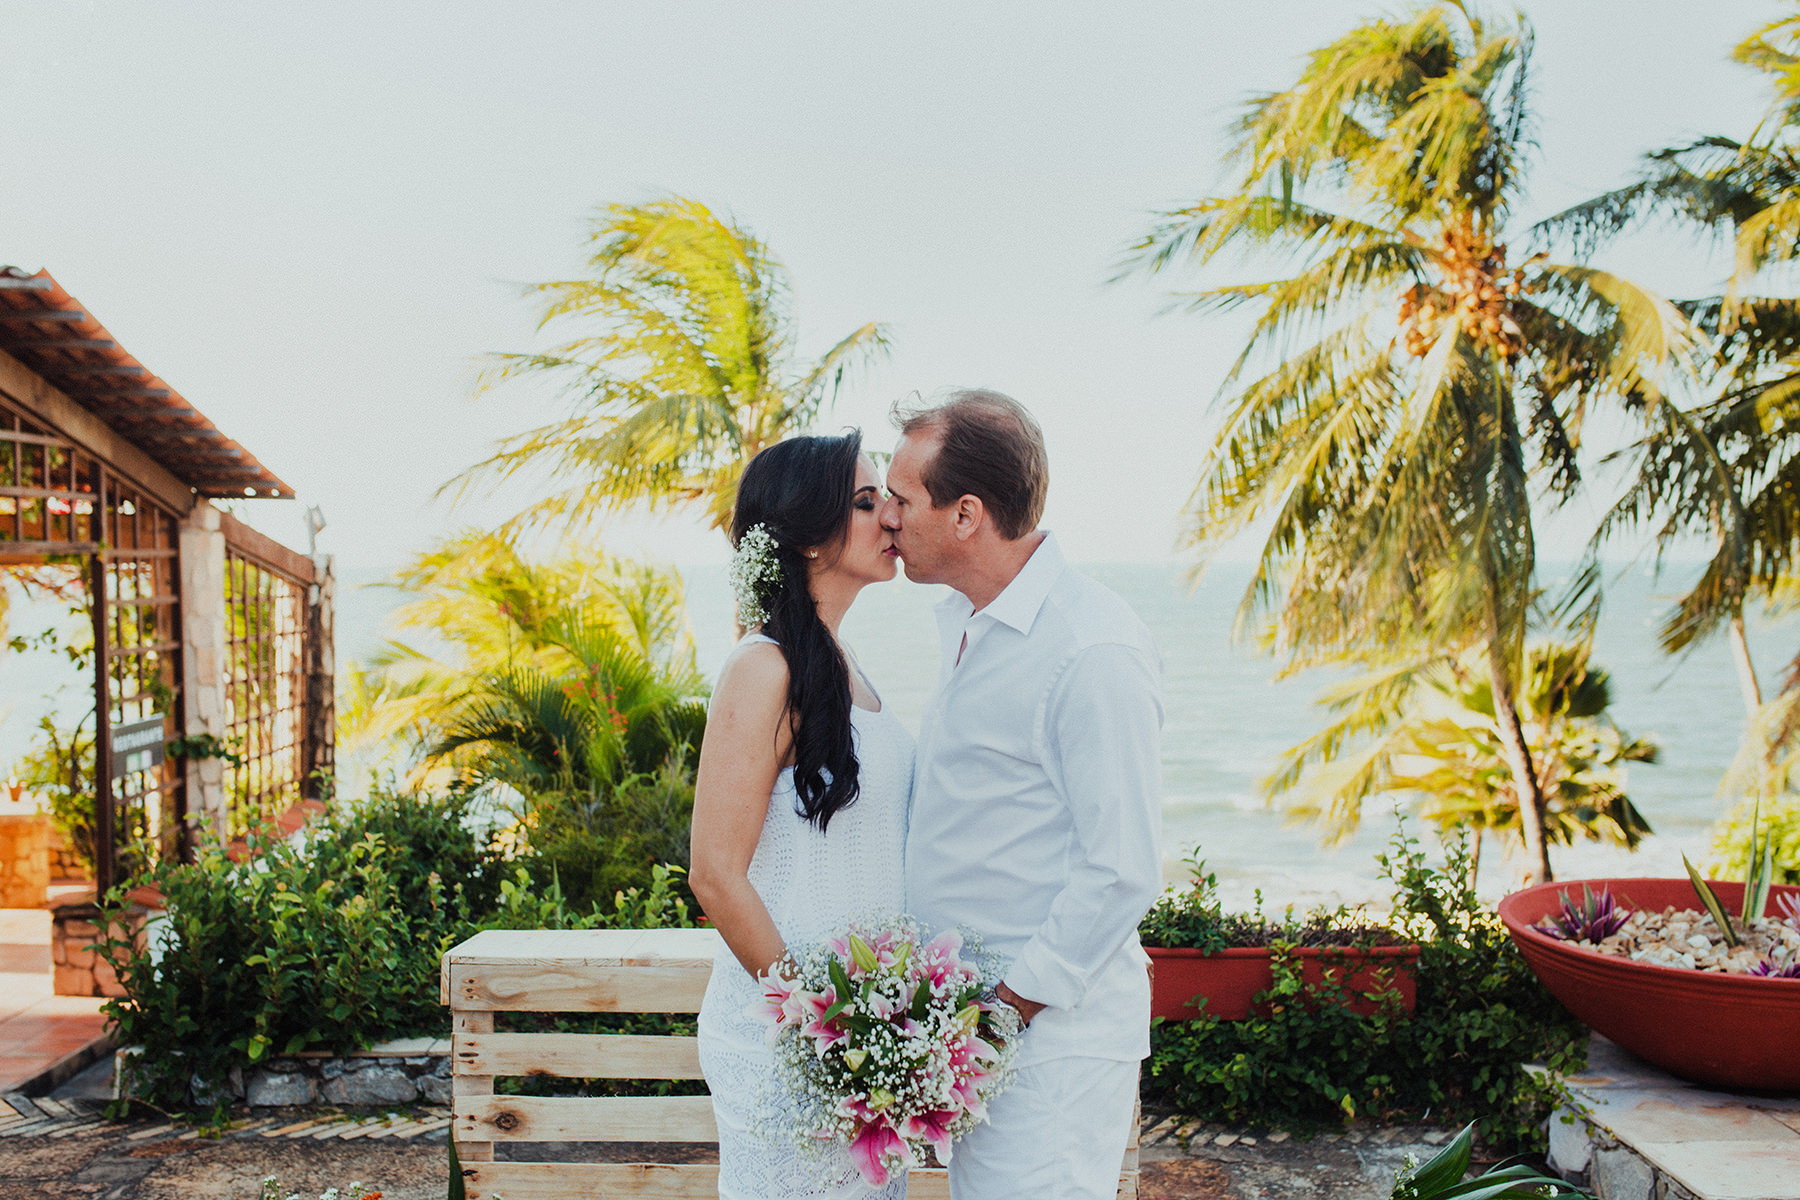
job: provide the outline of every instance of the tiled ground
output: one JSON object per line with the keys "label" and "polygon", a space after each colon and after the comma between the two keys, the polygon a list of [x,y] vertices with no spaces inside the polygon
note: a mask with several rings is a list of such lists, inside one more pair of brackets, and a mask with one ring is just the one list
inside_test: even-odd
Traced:
{"label": "tiled ground", "polygon": [[105,1036],[99,998],[55,996],[52,991],[50,964],[50,913],[46,910],[7,910],[0,910],[0,1092],[11,1091],[71,1053],[78,1053]]}
{"label": "tiled ground", "polygon": [[[1593,1040],[1588,1071],[1567,1081],[1578,1112],[1601,1133],[1595,1137],[1577,1122],[1552,1124],[1552,1159],[1590,1177],[1602,1193],[1620,1194],[1655,1174],[1701,1200],[1800,1200],[1800,1097],[1741,1096],[1711,1091],[1675,1078],[1596,1036]],[[1770,1053],[1795,1053],[1794,1047],[1770,1047]],[[1619,1182],[1609,1187],[1607,1178],[1616,1175]]]}

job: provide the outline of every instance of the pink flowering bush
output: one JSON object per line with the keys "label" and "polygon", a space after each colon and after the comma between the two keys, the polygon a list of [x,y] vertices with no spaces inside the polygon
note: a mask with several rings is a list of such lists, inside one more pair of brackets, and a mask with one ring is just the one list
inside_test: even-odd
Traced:
{"label": "pink flowering bush", "polygon": [[921,1164],[928,1145],[946,1162],[957,1139],[985,1119],[987,1103],[1011,1081],[1020,1025],[1012,1009],[981,1002],[984,987],[998,979],[998,965],[975,950],[965,959],[963,938],[952,930],[926,942],[916,924],[905,918],[879,928],[854,926],[839,937],[800,951],[765,978],[765,995],[755,1011],[770,1024],[780,1070],[771,1132],[826,1156],[842,1147],[859,1174],[874,1187],[886,1183],[893,1172]]}

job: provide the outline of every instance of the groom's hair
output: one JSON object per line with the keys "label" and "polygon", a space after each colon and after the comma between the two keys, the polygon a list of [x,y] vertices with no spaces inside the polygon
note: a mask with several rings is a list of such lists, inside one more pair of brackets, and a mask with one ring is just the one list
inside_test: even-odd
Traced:
{"label": "groom's hair", "polygon": [[969,494],[979,497],[1001,536],[1014,541],[1034,531],[1043,513],[1048,484],[1048,462],[1041,428],[1020,403],[997,391],[961,388],[928,403],[896,403],[891,414],[902,435],[937,432],[940,446],[922,471],[922,480],[935,508],[941,508]]}

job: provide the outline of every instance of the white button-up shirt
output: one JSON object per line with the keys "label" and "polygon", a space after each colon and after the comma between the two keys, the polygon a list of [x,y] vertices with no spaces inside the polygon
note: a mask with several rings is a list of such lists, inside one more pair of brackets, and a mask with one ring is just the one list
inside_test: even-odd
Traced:
{"label": "white button-up shirt", "polygon": [[1067,566],[1053,536],[1047,534],[1016,578],[981,612],[954,590],[937,607],[943,651],[939,692],[921,724],[906,860],[909,909],[934,931],[966,924],[981,935],[986,948],[1011,960],[1004,979],[1019,996],[1047,1005],[1023,1040],[1022,1063],[1077,1055],[1135,1061],[1148,1053],[1149,987],[1136,927],[1160,889],[1160,732],[1163,718],[1161,657],[1145,626],[1117,595]]}

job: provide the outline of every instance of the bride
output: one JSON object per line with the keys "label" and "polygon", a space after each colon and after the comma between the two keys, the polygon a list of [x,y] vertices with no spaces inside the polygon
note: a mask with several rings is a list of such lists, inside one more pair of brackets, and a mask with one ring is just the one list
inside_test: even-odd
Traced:
{"label": "bride", "polygon": [[690,886],[732,953],[717,960],[698,1020],[699,1053],[718,1125],[721,1200],[779,1200],[790,1197],[887,1200],[905,1195],[905,1175],[879,1190],[864,1184],[845,1155],[836,1171],[757,1128],[775,1066],[766,1025],[746,1011],[761,995],[759,980],[792,945],[806,945],[837,933],[854,917],[903,912],[903,858],[914,743],[837,638],[841,620],[863,587],[895,577],[898,555],[879,519],[882,497],[875,469],[854,432],[840,437],[796,437],[766,448],[748,464],[740,483],[732,527],[734,584],[739,588],[739,619],[751,629],[728,656],[714,690],[699,768],[692,831]]}

